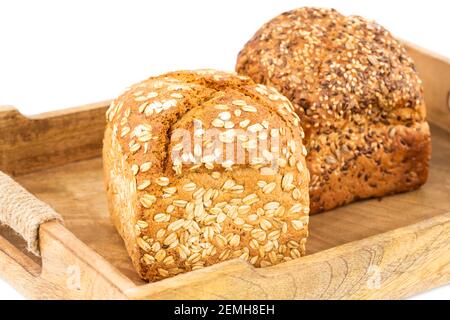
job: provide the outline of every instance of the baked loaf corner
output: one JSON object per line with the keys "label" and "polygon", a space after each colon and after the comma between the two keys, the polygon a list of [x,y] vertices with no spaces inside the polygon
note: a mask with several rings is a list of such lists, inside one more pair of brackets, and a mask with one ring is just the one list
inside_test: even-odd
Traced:
{"label": "baked loaf corner", "polygon": [[275,87],[292,102],[301,119],[305,134],[305,145],[308,151],[307,162],[311,177],[310,190],[311,214],[326,210],[360,199],[381,196],[415,189],[426,182],[431,151],[429,126],[425,120],[426,112],[421,81],[417,74],[413,63],[402,44],[380,25],[358,16],[344,16],[332,9],[301,8],[281,14],[262,26],[239,54],[236,67],[237,72],[250,77],[257,82]]}
{"label": "baked loaf corner", "polygon": [[299,257],[305,253],[305,243],[308,231],[309,196],[308,192],[309,176],[305,161],[306,150],[302,143],[303,132],[298,117],[289,101],[275,90],[255,83],[247,77],[210,70],[174,72],[151,78],[132,86],[112,103],[107,112],[107,126],[104,139],[104,171],[110,214],[125,243],[134,265],[142,278],[152,281],[208,266],[229,259],[240,258],[257,267],[267,266]]}

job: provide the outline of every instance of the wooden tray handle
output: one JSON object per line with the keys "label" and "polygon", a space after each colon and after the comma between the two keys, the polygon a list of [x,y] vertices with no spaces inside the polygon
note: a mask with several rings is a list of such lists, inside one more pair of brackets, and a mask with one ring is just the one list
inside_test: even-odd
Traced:
{"label": "wooden tray handle", "polygon": [[17,183],[11,178],[0,171],[0,223],[10,227],[21,236],[25,239],[29,251],[40,257],[39,242],[39,228],[42,223],[52,220],[57,220],[62,221],[61,216],[45,203],[39,200]]}

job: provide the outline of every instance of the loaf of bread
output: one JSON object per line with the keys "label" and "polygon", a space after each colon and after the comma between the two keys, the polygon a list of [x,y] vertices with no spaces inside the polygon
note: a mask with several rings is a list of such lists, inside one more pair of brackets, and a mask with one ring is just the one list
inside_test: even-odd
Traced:
{"label": "loaf of bread", "polygon": [[134,265],[142,278],[152,281],[208,266],[229,259],[240,258],[257,267],[268,266],[299,257],[305,253],[305,243],[308,231],[309,196],[308,192],[309,176],[306,166],[306,149],[302,143],[303,132],[298,117],[289,101],[275,90],[255,83],[247,77],[210,70],[174,72],[151,78],[132,86],[123,94],[113,101],[107,112],[107,126],[104,139],[104,169],[109,207],[112,218],[125,243]]}
{"label": "loaf of bread", "polygon": [[306,137],[304,142],[308,151],[307,162],[311,177],[310,188],[311,214],[323,211],[360,199],[385,195],[412,190],[425,183],[428,173],[428,165],[431,151],[429,126],[425,120],[426,112],[421,81],[417,74],[413,63],[402,44],[380,25],[357,16],[343,16],[334,10],[309,8],[302,8],[281,14],[261,27],[239,54],[236,69],[240,74],[249,76],[256,82],[275,87],[292,102],[297,113],[300,117]]}

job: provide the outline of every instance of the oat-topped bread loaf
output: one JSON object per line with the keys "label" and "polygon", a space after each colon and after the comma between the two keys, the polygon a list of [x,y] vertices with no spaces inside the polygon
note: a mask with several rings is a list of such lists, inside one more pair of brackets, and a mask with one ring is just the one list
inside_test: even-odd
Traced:
{"label": "oat-topped bread loaf", "polygon": [[211,70],[174,72],[151,78],[133,86],[113,102],[107,112],[107,127],[104,140],[104,169],[110,211],[114,222],[125,242],[128,251],[137,270],[142,278],[152,281],[203,267],[233,258],[242,258],[257,267],[269,266],[304,255],[308,226],[309,200],[308,190],[309,176],[305,162],[306,150],[302,143],[303,134],[298,117],[289,101],[275,90],[255,83],[249,78]]}
{"label": "oat-topped bread loaf", "polygon": [[425,108],[422,85],[412,61],[401,44],[384,28],[373,22],[357,16],[343,16],[334,10],[309,8],[302,8],[282,14],[265,24],[245,46],[238,56],[236,69],[239,73],[249,76],[257,82],[273,86],[290,99],[302,121],[308,153],[307,162],[311,176],[310,191],[311,213],[323,211],[363,198],[375,197],[416,189],[427,180],[430,151],[430,137],[429,128],[425,120]]}

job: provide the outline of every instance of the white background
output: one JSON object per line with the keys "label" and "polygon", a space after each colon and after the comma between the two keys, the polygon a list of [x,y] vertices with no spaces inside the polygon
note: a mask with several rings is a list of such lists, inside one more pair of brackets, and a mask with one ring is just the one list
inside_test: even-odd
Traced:
{"label": "white background", "polygon": [[[128,85],[156,74],[179,69],[211,68],[233,70],[237,54],[244,44],[264,22],[284,11],[306,5],[333,7],[346,14],[357,14],[376,20],[398,36],[446,56],[450,58],[450,42],[448,36],[450,29],[449,2],[440,0],[404,1],[363,1],[359,0],[335,1],[226,0],[218,1],[80,1],[11,1],[0,0],[0,105],[15,105],[23,114],[33,114],[112,98]],[[425,299],[450,299],[450,285],[416,296]],[[0,280],[0,298],[11,299],[21,296]]]}

